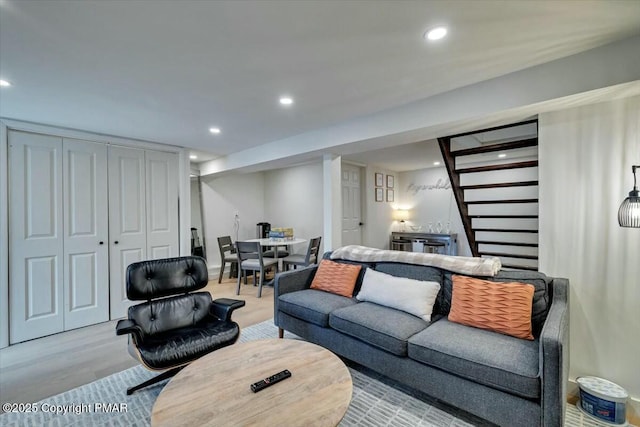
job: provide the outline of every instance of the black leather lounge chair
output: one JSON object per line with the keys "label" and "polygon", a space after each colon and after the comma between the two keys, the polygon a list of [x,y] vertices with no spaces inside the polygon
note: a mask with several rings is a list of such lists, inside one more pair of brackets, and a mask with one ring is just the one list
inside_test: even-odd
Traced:
{"label": "black leather lounge chair", "polygon": [[237,323],[231,321],[232,311],[245,305],[244,301],[224,298],[213,301],[209,292],[192,292],[205,287],[208,281],[208,273],[205,259],[195,256],[144,261],[131,264],[127,267],[126,290],[128,300],[145,302],[128,308],[128,319],[119,321],[116,327],[116,335],[129,334],[129,353],[143,364],[146,368],[165,372],[149,380],[127,390],[127,396],[140,389],[171,377],[189,363],[210,352],[235,343],[239,336],[240,329]]}

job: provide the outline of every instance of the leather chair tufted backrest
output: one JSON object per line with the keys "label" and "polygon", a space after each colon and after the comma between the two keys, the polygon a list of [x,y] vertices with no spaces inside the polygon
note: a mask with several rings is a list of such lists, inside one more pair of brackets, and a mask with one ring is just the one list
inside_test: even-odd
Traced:
{"label": "leather chair tufted backrest", "polygon": [[143,261],[131,264],[127,269],[126,286],[127,298],[132,301],[149,300],[173,295],[182,294],[201,289],[207,285],[208,279],[208,273],[206,263],[203,258],[195,256],[185,256],[187,257],[171,258]]}
{"label": "leather chair tufted backrest", "polygon": [[154,300],[136,305],[129,308],[128,317],[141,327],[145,337],[152,336],[156,334],[181,328],[195,326],[206,317],[212,300],[211,295],[207,292],[196,292],[189,294]]}

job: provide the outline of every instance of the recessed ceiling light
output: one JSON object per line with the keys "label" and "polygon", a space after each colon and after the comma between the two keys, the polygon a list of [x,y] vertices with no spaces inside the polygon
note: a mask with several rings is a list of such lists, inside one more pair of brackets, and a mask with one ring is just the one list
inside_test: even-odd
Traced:
{"label": "recessed ceiling light", "polygon": [[0,87],[7,87],[11,86],[11,83],[5,80],[1,80],[0,78]]}
{"label": "recessed ceiling light", "polygon": [[197,155],[190,155],[190,159],[192,160],[196,160],[198,158]]}
{"label": "recessed ceiling light", "polygon": [[221,132],[220,128],[214,127],[210,127],[212,128],[209,128],[210,133],[215,134],[220,134]]}
{"label": "recessed ceiling light", "polygon": [[433,161],[433,165],[437,166],[441,164],[440,163],[439,161],[435,161],[434,163]]}
{"label": "recessed ceiling light", "polygon": [[446,36],[447,32],[447,28],[445,27],[437,27],[427,31],[424,35],[425,40],[430,40],[432,41],[441,39]]}
{"label": "recessed ceiling light", "polygon": [[281,96],[279,100],[280,104],[283,105],[287,106],[292,105],[294,101],[293,100],[291,97],[287,96]]}
{"label": "recessed ceiling light", "polygon": [[507,155],[503,153],[497,155],[499,156],[497,157],[501,158],[505,158]]}

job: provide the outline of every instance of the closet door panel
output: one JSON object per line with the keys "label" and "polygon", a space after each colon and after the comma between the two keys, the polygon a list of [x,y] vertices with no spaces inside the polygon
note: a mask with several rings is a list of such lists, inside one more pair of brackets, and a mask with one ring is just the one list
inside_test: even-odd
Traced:
{"label": "closet door panel", "polygon": [[131,303],[126,296],[126,269],[129,264],[146,259],[147,243],[147,232],[145,198],[146,191],[145,154],[143,150],[121,147],[109,146],[109,240],[110,262],[110,319],[125,317]]}
{"label": "closet door panel", "polygon": [[63,245],[62,172],[62,138],[22,132],[9,131],[9,205],[10,270],[9,275],[10,309],[10,343],[15,343],[62,331],[64,319],[63,290]]}
{"label": "closet door panel", "polygon": [[107,145],[65,138],[63,142],[64,221],[64,262],[65,330],[76,328],[109,320],[109,288],[108,219],[107,208],[108,204],[107,181]]}
{"label": "closet door panel", "polygon": [[146,195],[147,217],[147,252],[150,259],[175,257],[179,255],[178,220],[178,158],[176,154],[152,151],[146,151]]}

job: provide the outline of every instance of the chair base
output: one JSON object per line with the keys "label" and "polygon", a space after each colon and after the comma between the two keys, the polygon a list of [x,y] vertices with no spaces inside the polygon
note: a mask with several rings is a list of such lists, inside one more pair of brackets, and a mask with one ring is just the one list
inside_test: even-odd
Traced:
{"label": "chair base", "polygon": [[162,373],[144,382],[130,388],[128,388],[126,394],[129,395],[133,394],[136,391],[164,380],[173,377],[175,375],[187,365],[183,365],[169,370]]}

